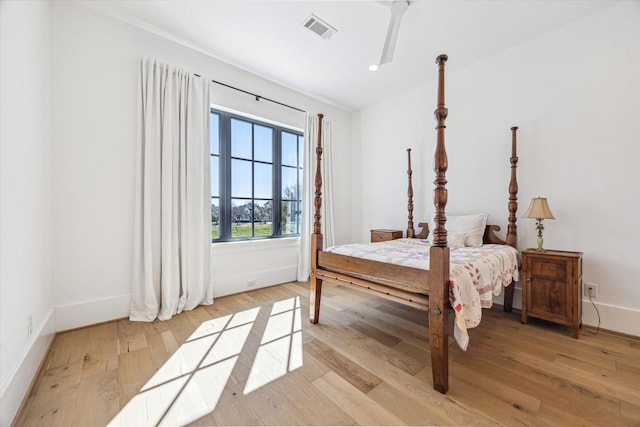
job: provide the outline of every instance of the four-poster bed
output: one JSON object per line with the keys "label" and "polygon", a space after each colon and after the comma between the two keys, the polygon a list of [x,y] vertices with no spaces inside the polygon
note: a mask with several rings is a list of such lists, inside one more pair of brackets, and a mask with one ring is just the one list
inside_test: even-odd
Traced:
{"label": "four-poster bed", "polygon": [[[457,327],[462,328],[461,335],[466,338],[466,324],[472,327],[476,325],[468,317],[476,316],[479,323],[478,308],[491,304],[491,292],[506,285],[504,308],[510,312],[513,295],[513,286],[506,286],[513,280],[517,280],[517,253],[515,249],[517,238],[516,215],[517,206],[516,155],[516,127],[512,128],[511,179],[509,187],[509,221],[505,242],[494,234],[500,227],[487,224],[480,246],[487,242],[487,248],[465,247],[466,235],[462,235],[462,243],[448,243],[445,210],[447,202],[446,173],[448,164],[444,138],[445,122],[448,112],[444,100],[444,66],[448,56],[440,55],[436,60],[438,67],[438,95],[435,113],[437,136],[434,163],[435,176],[433,228],[428,245],[423,240],[429,235],[424,223],[422,232],[416,235],[413,228],[413,191],[411,181],[410,149],[408,153],[408,218],[407,239],[370,244],[377,245],[375,250],[359,245],[346,245],[323,250],[323,237],[321,233],[320,214],[322,187],[321,163],[322,155],[322,135],[319,127],[316,157],[314,226],[311,241],[310,317],[312,323],[318,323],[323,280],[351,286],[428,312],[430,348],[434,389],[442,393],[448,390],[448,341],[449,311],[453,304]],[[480,270],[493,277],[497,274],[501,278],[484,289],[484,302],[480,301],[481,295],[474,287],[480,278]],[[498,267],[490,265],[493,249],[508,251],[493,257],[504,264]],[[471,265],[469,260],[473,253],[479,253],[481,266]],[[464,296],[474,291],[478,298],[470,303]],[[469,280],[469,266],[477,276]],[[408,258],[400,259],[398,253],[409,253]],[[464,281],[471,282],[466,290]]]}

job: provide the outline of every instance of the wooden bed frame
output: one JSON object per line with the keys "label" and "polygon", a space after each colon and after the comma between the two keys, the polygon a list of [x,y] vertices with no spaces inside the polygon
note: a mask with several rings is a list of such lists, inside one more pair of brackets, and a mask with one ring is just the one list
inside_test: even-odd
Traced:
{"label": "wooden bed frame", "polygon": [[[440,55],[436,60],[438,67],[438,91],[437,106],[434,113],[437,124],[437,138],[434,162],[435,179],[434,184],[435,229],[433,233],[433,244],[430,249],[430,270],[425,270],[336,254],[323,251],[323,236],[321,232],[320,214],[322,190],[321,162],[322,156],[322,114],[319,114],[318,139],[316,150],[316,165],[313,233],[311,238],[310,317],[312,323],[318,323],[323,280],[351,286],[421,310],[428,311],[430,348],[434,389],[445,394],[448,388],[448,344],[450,304],[449,299],[449,286],[450,250],[447,243],[445,207],[447,202],[446,173],[448,164],[444,138],[445,122],[448,112],[444,100],[444,67],[448,56]],[[501,240],[493,233],[501,227],[487,224],[484,237],[485,243],[507,244],[516,248],[517,238],[516,214],[517,208],[517,191],[516,170],[518,158],[516,154],[516,127],[512,127],[511,181],[509,185],[508,222],[506,241]],[[410,151],[408,151],[409,201],[408,208],[409,216],[407,237],[425,238],[428,230],[422,222],[423,231],[416,236],[413,227],[413,194],[411,179]],[[514,286],[506,286],[504,310],[511,311]]]}

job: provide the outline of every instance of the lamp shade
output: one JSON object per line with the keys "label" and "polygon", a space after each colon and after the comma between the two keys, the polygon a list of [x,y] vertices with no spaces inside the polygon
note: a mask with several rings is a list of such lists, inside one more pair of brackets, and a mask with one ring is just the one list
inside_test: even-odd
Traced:
{"label": "lamp shade", "polygon": [[522,217],[525,218],[548,219],[555,219],[550,209],[546,198],[539,197],[535,198],[532,198],[531,203],[527,210]]}

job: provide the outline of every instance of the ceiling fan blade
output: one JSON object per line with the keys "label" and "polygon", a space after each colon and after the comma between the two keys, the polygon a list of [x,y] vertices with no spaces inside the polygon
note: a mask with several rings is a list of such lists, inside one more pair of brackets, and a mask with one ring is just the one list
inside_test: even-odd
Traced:
{"label": "ceiling fan blade", "polygon": [[390,5],[391,14],[381,58],[379,64],[381,65],[392,61],[403,14],[407,10],[409,3],[408,1],[395,1]]}

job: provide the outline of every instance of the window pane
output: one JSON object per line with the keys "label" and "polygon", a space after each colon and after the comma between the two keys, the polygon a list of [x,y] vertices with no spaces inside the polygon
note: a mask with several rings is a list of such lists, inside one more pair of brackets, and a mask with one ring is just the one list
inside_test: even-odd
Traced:
{"label": "window pane", "polygon": [[252,215],[252,205],[251,201],[246,200],[232,199],[232,216],[231,233],[232,237],[251,237],[253,236],[251,219]]}
{"label": "window pane", "polygon": [[251,161],[231,159],[231,193],[232,197],[245,197],[249,198],[252,197],[251,189],[252,181]]}
{"label": "window pane", "polygon": [[283,200],[294,200],[298,199],[298,190],[297,185],[298,181],[297,172],[297,168],[284,166],[281,168],[282,172],[282,191],[281,196]]}
{"label": "window pane", "polygon": [[220,118],[219,114],[213,113],[210,116],[210,153],[215,155],[219,155],[219,124]]}
{"label": "window pane", "polygon": [[211,168],[210,172],[211,180],[211,197],[219,197],[219,156],[211,156]]}
{"label": "window pane", "polygon": [[268,199],[272,199],[272,165],[270,164],[254,163],[254,197],[259,198]]}
{"label": "window pane", "polygon": [[273,129],[264,126],[254,125],[254,160],[269,162],[273,161],[272,151],[273,145]]}
{"label": "window pane", "polygon": [[299,135],[298,140],[298,155],[299,157],[298,162],[298,166],[303,166],[304,160],[304,137]]}
{"label": "window pane", "polygon": [[281,155],[282,165],[297,166],[297,135],[283,131],[281,136],[282,140],[282,157]]}
{"label": "window pane", "polygon": [[235,119],[231,119],[231,156],[237,158],[252,159],[252,125],[248,122]]}
{"label": "window pane", "polygon": [[273,202],[270,200],[266,201],[256,200],[254,204],[254,224],[255,236],[271,236],[273,233]]}
{"label": "window pane", "polygon": [[219,239],[220,235],[219,224],[219,198],[211,198],[211,212],[212,234],[212,239]]}
{"label": "window pane", "polygon": [[281,232],[283,235],[298,234],[299,232],[300,212],[298,207],[299,203],[295,201],[282,201],[281,224]]}

